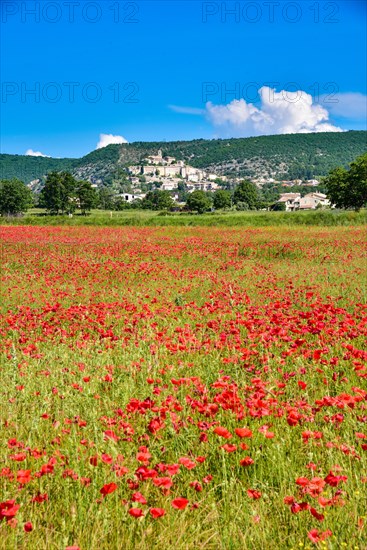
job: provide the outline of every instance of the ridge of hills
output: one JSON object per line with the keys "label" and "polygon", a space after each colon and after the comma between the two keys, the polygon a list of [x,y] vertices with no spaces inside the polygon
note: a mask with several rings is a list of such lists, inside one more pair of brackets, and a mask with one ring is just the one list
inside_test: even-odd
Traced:
{"label": "ridge of hills", "polygon": [[4,154],[0,154],[0,179],[18,178],[28,184],[35,180],[43,180],[50,171],[70,170],[77,179],[86,179],[101,186],[109,185],[124,172],[127,166],[141,163],[143,159],[161,149],[164,155],[172,156],[193,166],[220,175],[225,175],[228,179],[245,178],[255,180],[272,178],[276,180],[310,179],[316,177],[326,176],[330,170],[338,166],[346,166],[367,150],[367,131],[353,131],[334,133],[292,134],[243,138],[162,142],[136,142],[118,145],[111,145],[94,151],[80,158],[57,158]]}

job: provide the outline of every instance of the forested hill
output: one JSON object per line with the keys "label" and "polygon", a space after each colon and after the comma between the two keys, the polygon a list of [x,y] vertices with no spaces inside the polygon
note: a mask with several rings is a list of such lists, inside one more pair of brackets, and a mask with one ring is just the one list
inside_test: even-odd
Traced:
{"label": "forested hill", "polygon": [[161,148],[164,155],[173,156],[194,166],[232,177],[243,177],[252,178],[271,177],[278,179],[312,178],[325,175],[335,166],[345,166],[367,150],[367,131],[349,131],[340,133],[294,134],[233,139],[180,141],[170,142],[138,142],[120,145],[111,145],[93,152],[79,159],[60,159],[4,154],[0,155],[0,175],[1,179],[17,177],[26,183],[44,176],[52,170],[70,170],[78,177],[102,182],[108,184],[124,166],[142,161],[147,155],[154,154]]}

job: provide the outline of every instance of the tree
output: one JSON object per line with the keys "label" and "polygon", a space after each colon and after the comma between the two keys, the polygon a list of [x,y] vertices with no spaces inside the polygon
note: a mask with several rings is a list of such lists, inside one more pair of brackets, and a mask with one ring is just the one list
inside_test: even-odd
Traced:
{"label": "tree", "polygon": [[342,167],[338,167],[330,172],[328,177],[323,181],[326,185],[326,190],[328,198],[332,204],[340,208],[344,208],[345,200],[346,195],[348,186],[347,179],[348,172]]}
{"label": "tree", "polygon": [[343,167],[339,167],[331,171],[325,180],[327,195],[331,203],[337,207],[345,209],[351,208],[358,210],[367,204],[367,153],[359,157],[350,165],[350,169],[346,171]]}
{"label": "tree", "polygon": [[76,196],[79,201],[79,206],[83,215],[86,215],[88,211],[90,211],[97,203],[98,199],[97,195],[90,182],[86,181],[81,181],[77,183],[76,192]]}
{"label": "tree", "polygon": [[196,211],[201,214],[209,210],[211,207],[212,202],[208,196],[204,191],[198,190],[192,192],[187,199],[187,207],[191,210]]}
{"label": "tree", "polygon": [[1,215],[16,215],[25,212],[32,204],[32,193],[23,182],[15,178],[10,180],[0,180],[0,211]]}
{"label": "tree", "polygon": [[286,206],[284,202],[276,202],[270,206],[270,210],[275,211],[286,211]]}
{"label": "tree", "polygon": [[115,196],[112,190],[106,187],[101,187],[98,192],[98,201],[97,203],[99,208],[103,210],[113,210],[114,208],[114,196]]}
{"label": "tree", "polygon": [[231,206],[231,194],[229,191],[223,190],[218,190],[214,193],[213,198],[213,205],[215,209],[221,209],[226,208]]}
{"label": "tree", "polygon": [[60,183],[59,174],[56,172],[50,172],[46,179],[45,185],[41,192],[40,199],[40,206],[45,208],[52,214],[58,214],[62,207],[61,187]]}
{"label": "tree", "polygon": [[172,208],[173,204],[173,199],[168,191],[155,190],[153,191],[149,191],[146,195],[142,202],[141,206],[145,209],[156,210],[161,210],[168,209]]}
{"label": "tree", "polygon": [[113,203],[113,207],[112,209],[116,211],[121,211],[125,210],[130,209],[131,205],[131,204],[122,197],[121,196],[117,196],[114,201]]}
{"label": "tree", "polygon": [[41,205],[47,209],[52,214],[65,213],[69,214],[75,211],[77,205],[75,193],[76,185],[76,179],[68,172],[50,172],[46,179],[45,185],[41,193]]}
{"label": "tree", "polygon": [[178,192],[178,201],[181,202],[185,202],[187,201],[188,193],[188,187],[185,181],[180,181],[177,186]]}
{"label": "tree", "polygon": [[236,206],[239,203],[243,203],[247,205],[249,210],[256,210],[259,206],[259,193],[256,185],[249,181],[245,180],[241,182],[236,188],[233,195],[233,202]]}
{"label": "tree", "polygon": [[237,211],[246,211],[250,210],[248,203],[240,201],[238,202],[237,202],[235,206]]}

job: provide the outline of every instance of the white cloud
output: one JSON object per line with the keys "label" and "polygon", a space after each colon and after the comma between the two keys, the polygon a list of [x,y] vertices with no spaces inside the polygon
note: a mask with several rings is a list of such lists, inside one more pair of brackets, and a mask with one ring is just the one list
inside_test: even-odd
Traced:
{"label": "white cloud", "polygon": [[327,94],[320,96],[320,103],[333,115],[356,120],[363,119],[364,121],[367,117],[367,96],[361,93],[355,93],[351,92],[349,93]]}
{"label": "white cloud", "polygon": [[320,105],[313,103],[312,96],[303,91],[290,92],[283,90],[278,93],[273,89],[265,86],[259,89],[260,101],[260,108],[251,103],[247,103],[244,99],[234,100],[226,105],[215,105],[209,101],[206,105],[206,115],[208,119],[214,126],[223,128],[227,134],[239,136],[251,136],[255,135],[301,133],[322,132],[342,132],[341,128],[333,125],[329,120],[329,112]]}
{"label": "white cloud", "polygon": [[99,141],[97,144],[96,149],[99,149],[111,144],[119,144],[128,143],[128,142],[123,136],[108,134],[103,134],[103,133],[99,135]]}
{"label": "white cloud", "polygon": [[185,114],[197,115],[201,115],[205,114],[205,109],[196,108],[172,105],[168,105],[169,109],[175,112]]}
{"label": "white cloud", "polygon": [[46,155],[39,151],[33,151],[32,149],[28,149],[25,153],[26,156],[43,157],[51,158],[50,157],[49,155]]}

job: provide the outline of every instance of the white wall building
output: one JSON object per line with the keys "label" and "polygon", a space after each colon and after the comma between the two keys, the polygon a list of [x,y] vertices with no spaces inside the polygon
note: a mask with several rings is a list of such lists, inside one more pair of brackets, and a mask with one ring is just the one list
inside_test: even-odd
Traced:
{"label": "white wall building", "polygon": [[301,197],[300,193],[285,193],[281,195],[279,201],[278,199],[278,203],[284,203],[285,205],[285,210],[288,211],[294,211],[296,208],[295,203],[301,199]]}
{"label": "white wall building", "polygon": [[127,202],[130,203],[136,200],[142,200],[145,196],[145,194],[137,194],[123,193],[119,195],[122,198]]}
{"label": "white wall building", "polygon": [[315,209],[319,206],[324,207],[331,207],[330,202],[325,194],[321,193],[315,193],[310,193],[299,199],[299,201],[296,201],[296,209],[302,210],[306,210]]}
{"label": "white wall building", "polygon": [[300,193],[283,193],[277,203],[284,203],[286,211],[303,210],[308,210],[315,209],[319,206],[324,207],[329,207],[331,206],[330,202],[325,194],[321,193],[314,192],[301,197]]}

